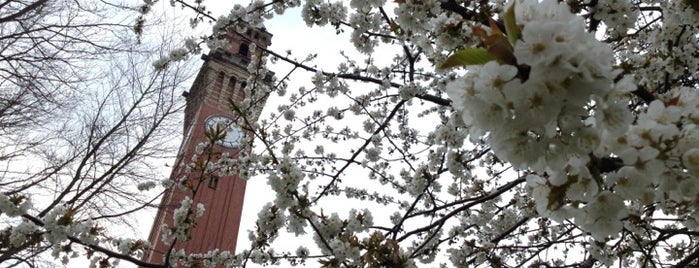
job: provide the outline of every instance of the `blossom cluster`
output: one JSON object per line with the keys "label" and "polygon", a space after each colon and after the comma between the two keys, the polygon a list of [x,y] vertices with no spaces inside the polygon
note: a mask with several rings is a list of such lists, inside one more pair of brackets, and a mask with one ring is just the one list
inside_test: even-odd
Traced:
{"label": "blossom cluster", "polygon": [[[528,168],[546,176],[530,175],[529,183],[533,188],[540,215],[551,216],[549,212],[558,210],[563,206],[550,198],[555,190],[563,187],[565,194],[561,199],[572,199],[590,203],[586,210],[592,210],[598,206],[594,201],[609,202],[615,198],[605,198],[596,190],[599,186],[585,166],[590,159],[588,155],[597,148],[606,136],[622,134],[633,119],[618,96],[634,88],[629,79],[622,79],[615,84],[614,80],[618,73],[612,69],[613,53],[607,45],[596,40],[592,34],[586,32],[581,18],[571,13],[567,5],[554,1],[514,1],[513,5],[516,22],[521,29],[521,39],[514,44],[513,51],[518,66],[492,61],[480,66],[469,67],[465,75],[448,84],[447,91],[461,119],[467,127],[472,141],[484,137],[497,156],[522,169]],[[620,210],[606,213],[607,220],[584,221],[586,229],[601,237],[611,232],[596,231],[602,229],[618,231],[621,224],[609,226],[608,221],[619,221],[619,215],[624,215],[623,206],[609,206]]]}
{"label": "blossom cluster", "polygon": [[610,35],[616,37],[625,35],[628,30],[633,27],[639,14],[638,10],[636,10],[630,0],[601,0],[596,2],[593,15],[594,19],[602,21],[605,23],[608,32],[610,32]]}
{"label": "blossom cluster", "polygon": [[205,209],[204,205],[200,203],[193,207],[193,200],[188,196],[186,196],[181,202],[180,206],[174,210],[172,227],[165,224],[161,225],[162,235],[162,241],[167,244],[171,244],[176,240],[181,242],[189,240],[192,229],[196,224],[196,219],[200,217],[204,214]]}
{"label": "blossom cluster", "polygon": [[87,244],[95,244],[98,242],[97,237],[91,234],[91,231],[94,226],[91,220],[83,221],[78,221],[74,219],[74,211],[64,206],[58,205],[44,216],[42,220],[43,220],[45,232],[43,234],[45,239],[57,247],[63,242],[67,240],[69,236],[81,239],[81,241]]}
{"label": "blossom cluster", "polygon": [[8,196],[0,192],[0,215],[4,214],[10,217],[15,217],[20,216],[28,212],[28,210],[32,207],[32,203],[30,199],[26,197],[17,195],[15,196]]}
{"label": "blossom cluster", "polygon": [[617,155],[623,160],[625,167],[607,176],[606,183],[620,196],[627,200],[637,200],[642,204],[656,203],[668,214],[688,216],[687,221],[688,226],[695,228],[699,227],[699,208],[695,201],[699,193],[699,121],[697,110],[699,103],[699,96],[693,89],[681,87],[668,94],[668,100],[653,100],[626,133],[606,142],[606,146],[599,149],[600,153],[609,153]]}
{"label": "blossom cluster", "polygon": [[[612,67],[613,54],[609,47],[584,30],[582,19],[569,12],[567,6],[556,1],[520,1],[513,2],[516,21],[521,28],[521,38],[513,47],[518,66],[491,61],[481,66],[470,66],[465,75],[448,84],[447,91],[472,140],[483,138],[489,143],[497,156],[511,163],[516,167],[532,171],[527,180],[539,214],[556,220],[575,219],[575,223],[599,240],[618,235],[623,226],[622,220],[631,213],[625,202],[630,201],[646,205],[658,202],[666,214],[688,215],[688,225],[696,227],[699,217],[694,201],[699,193],[697,181],[699,157],[696,109],[699,105],[696,92],[689,88],[677,88],[666,99],[652,101],[647,108],[641,109],[635,121],[627,106],[629,101],[624,95],[636,89],[631,78],[621,76]],[[618,157],[624,165],[611,173],[600,174],[598,168],[590,168],[590,162],[604,157]],[[623,1],[600,2],[600,5],[629,4]]]}
{"label": "blossom cluster", "polygon": [[220,251],[218,248],[204,253],[188,253],[182,249],[171,252],[173,253],[170,256],[170,263],[182,265],[184,267],[195,267],[193,266],[210,268],[217,267],[237,267],[241,266],[240,256],[236,256],[227,251]]}

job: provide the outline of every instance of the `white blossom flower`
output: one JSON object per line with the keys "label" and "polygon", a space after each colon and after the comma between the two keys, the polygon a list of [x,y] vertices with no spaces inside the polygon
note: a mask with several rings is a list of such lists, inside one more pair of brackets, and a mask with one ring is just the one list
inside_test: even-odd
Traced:
{"label": "white blossom flower", "polygon": [[186,59],[189,53],[189,52],[187,49],[183,48],[178,48],[171,51],[169,57],[171,61],[181,61]]}
{"label": "white blossom flower", "polygon": [[599,194],[595,200],[583,208],[583,212],[575,217],[575,222],[585,230],[591,233],[594,238],[599,241],[603,241],[610,236],[614,237],[618,235],[623,226],[621,219],[627,216],[627,210],[622,198],[612,192],[604,191]]}
{"label": "white blossom flower", "polygon": [[299,246],[296,251],[296,256],[301,257],[303,258],[308,256],[309,255],[309,251],[306,247],[302,246]]}
{"label": "white blossom flower", "polygon": [[682,155],[682,162],[685,168],[691,173],[696,176],[699,176],[699,148],[692,148],[688,150]]}
{"label": "white blossom flower", "polygon": [[140,191],[147,191],[157,186],[156,182],[154,181],[147,181],[145,182],[140,183],[137,185],[137,189]]}
{"label": "white blossom flower", "polygon": [[152,64],[156,71],[160,71],[165,69],[169,63],[170,62],[170,58],[165,56],[153,62],[153,64]]}

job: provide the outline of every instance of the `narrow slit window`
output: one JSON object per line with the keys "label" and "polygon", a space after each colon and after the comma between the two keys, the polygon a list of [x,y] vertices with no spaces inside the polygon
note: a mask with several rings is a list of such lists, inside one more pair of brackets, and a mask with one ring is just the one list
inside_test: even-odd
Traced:
{"label": "narrow slit window", "polygon": [[246,82],[242,82],[239,90],[237,94],[236,95],[237,101],[242,101],[245,97],[245,88],[247,85],[247,83]]}
{"label": "narrow slit window", "polygon": [[238,54],[247,58],[249,53],[249,45],[245,43],[241,43],[239,49]]}
{"label": "narrow slit window", "polygon": [[229,78],[227,90],[226,92],[227,96],[233,96],[234,92],[235,92],[235,88],[237,81],[237,79],[233,76]]}
{"label": "narrow slit window", "polygon": [[219,177],[214,175],[212,175],[209,180],[208,185],[208,187],[212,189],[216,189],[219,181]]}
{"label": "narrow slit window", "polygon": [[214,86],[214,92],[212,92],[211,96],[213,103],[216,103],[220,97],[223,86],[225,74],[224,72],[219,72],[216,80]]}

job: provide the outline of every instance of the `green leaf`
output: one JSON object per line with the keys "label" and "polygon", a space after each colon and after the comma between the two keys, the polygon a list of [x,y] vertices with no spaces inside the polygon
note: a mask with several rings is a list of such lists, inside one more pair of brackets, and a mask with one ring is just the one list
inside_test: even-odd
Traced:
{"label": "green leaf", "polygon": [[516,44],[517,40],[521,38],[521,33],[519,27],[517,26],[514,9],[516,2],[512,2],[514,3],[509,7],[505,13],[503,18],[505,27],[510,44],[514,47]]}
{"label": "green leaf", "polygon": [[447,58],[448,59],[439,66],[441,70],[454,67],[474,65],[481,65],[496,59],[488,53],[487,49],[483,48],[467,48],[456,52]]}

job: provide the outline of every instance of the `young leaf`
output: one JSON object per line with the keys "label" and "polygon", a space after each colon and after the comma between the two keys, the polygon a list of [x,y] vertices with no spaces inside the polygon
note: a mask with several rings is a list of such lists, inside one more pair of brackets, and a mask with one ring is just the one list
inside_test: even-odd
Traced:
{"label": "young leaf", "polygon": [[439,69],[446,69],[459,66],[477,65],[481,65],[493,60],[495,60],[495,58],[489,54],[485,48],[467,48],[456,52],[447,58],[447,60],[440,65]]}
{"label": "young leaf", "polygon": [[489,18],[489,26],[493,35],[503,35],[504,37],[504,34],[499,27],[497,22],[491,18]]}
{"label": "young leaf", "polygon": [[498,60],[498,62],[510,65],[516,66],[517,62],[515,57],[513,53],[513,48],[510,44],[507,37],[503,35],[491,35],[486,39],[487,49],[487,53],[491,56]]}
{"label": "young leaf", "polygon": [[486,50],[489,55],[493,58],[497,60],[501,63],[512,65],[517,65],[516,59],[513,53],[514,49],[507,37],[500,29],[495,21],[491,19],[490,24],[491,34],[489,34],[484,30],[477,27],[473,27],[473,34],[482,38],[486,46]]}
{"label": "young leaf", "polygon": [[483,28],[474,26],[472,27],[472,31],[474,35],[482,38],[486,38],[488,35],[488,34]]}
{"label": "young leaf", "polygon": [[516,2],[512,2],[514,3],[509,7],[505,13],[503,18],[505,27],[510,44],[514,47],[516,44],[517,40],[521,38],[521,33],[517,25],[514,10]]}

